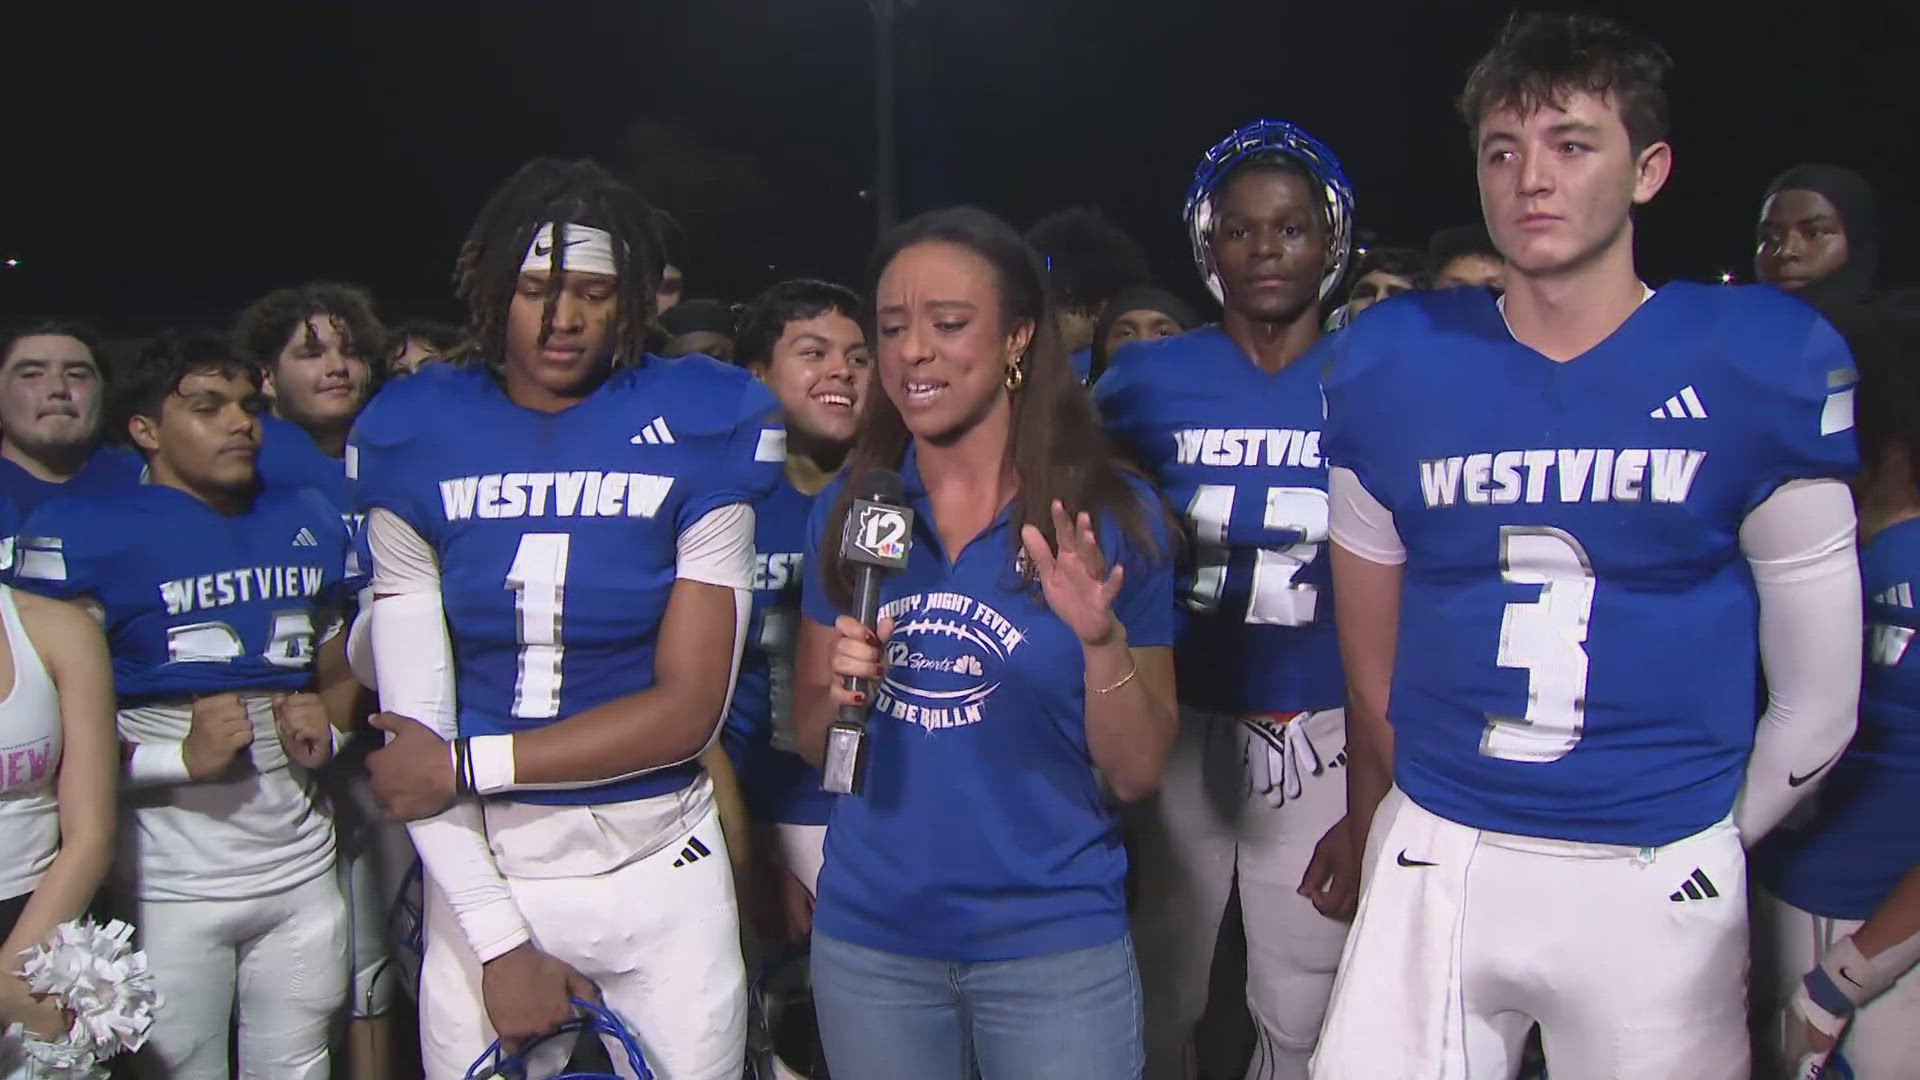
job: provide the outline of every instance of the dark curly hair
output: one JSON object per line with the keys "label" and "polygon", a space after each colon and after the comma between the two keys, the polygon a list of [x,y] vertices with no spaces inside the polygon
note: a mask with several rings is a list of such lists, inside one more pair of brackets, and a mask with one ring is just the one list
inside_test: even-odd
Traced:
{"label": "dark curly hair", "polygon": [[857,294],[843,286],[813,279],[795,279],[775,284],[750,303],[740,318],[735,336],[737,360],[743,364],[766,364],[771,361],[773,349],[784,334],[790,322],[818,317],[835,311],[857,322],[863,318],[862,303]]}
{"label": "dark curly hair", "polygon": [[193,373],[209,370],[231,375],[244,375],[258,392],[263,386],[263,368],[241,352],[230,337],[210,332],[169,330],[150,338],[136,349],[118,373],[109,398],[108,433],[113,441],[131,443],[127,423],[136,415],[158,420],[166,400],[177,393],[183,380]]}
{"label": "dark curly hair", "polygon": [[[552,222],[558,232],[569,224],[597,228],[612,234],[618,279],[615,363],[632,363],[642,355],[645,345],[659,336],[654,323],[654,295],[663,262],[656,215],[643,196],[593,162],[540,158],[527,163],[493,193],[476,219],[457,259],[454,277],[456,292],[471,312],[467,343],[447,360],[481,361],[498,371],[505,361],[508,314],[527,248],[542,225]],[[550,336],[560,294],[558,284],[565,267],[565,235],[557,236],[553,253],[554,285],[547,293],[541,328],[541,341]]]}
{"label": "dark curly hair", "polygon": [[1093,313],[1125,288],[1149,283],[1149,264],[1139,243],[1093,207],[1070,207],[1042,218],[1029,228],[1025,240],[1042,255],[1051,298],[1058,308]]}
{"label": "dark curly hair", "polygon": [[1370,273],[1381,272],[1407,280],[1417,289],[1426,287],[1428,280],[1426,255],[1415,248],[1390,246],[1370,248],[1356,263],[1350,275],[1349,291],[1362,278]]}
{"label": "dark curly hair", "polygon": [[272,291],[251,304],[237,317],[231,339],[244,357],[269,373],[277,363],[283,349],[297,331],[312,336],[311,321],[316,318],[327,318],[341,338],[344,354],[367,362],[376,380],[382,375],[387,353],[387,333],[376,315],[372,297],[366,290],[348,283],[314,282]]}
{"label": "dark curly hair", "polygon": [[1635,36],[1615,21],[1593,15],[1515,13],[1492,48],[1475,66],[1458,101],[1458,108],[1477,144],[1479,124],[1492,112],[1509,108],[1527,116],[1544,105],[1560,106],[1571,94],[1586,92],[1610,98],[1621,116],[1635,154],[1668,136],[1668,105],[1663,83],[1672,66],[1668,53],[1659,44]]}
{"label": "dark curly hair", "polygon": [[416,340],[426,343],[435,357],[444,356],[458,348],[463,337],[460,328],[438,321],[421,319],[405,321],[389,328],[387,356],[389,362],[403,352],[408,343]]}

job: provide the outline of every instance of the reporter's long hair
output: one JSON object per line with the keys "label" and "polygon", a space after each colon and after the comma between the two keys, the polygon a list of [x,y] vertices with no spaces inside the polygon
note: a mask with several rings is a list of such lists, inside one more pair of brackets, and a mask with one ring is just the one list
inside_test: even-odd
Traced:
{"label": "reporter's long hair", "polygon": [[[1006,571],[1022,566],[1022,584],[1034,587],[1034,570],[1018,557],[1022,525],[1033,524],[1054,544],[1050,503],[1060,499],[1071,517],[1082,511],[1119,526],[1135,560],[1167,556],[1148,516],[1165,508],[1143,503],[1127,478],[1131,470],[1114,455],[1091,400],[1069,363],[1046,291],[1044,270],[1036,253],[1008,224],[983,209],[964,207],[929,212],[899,225],[882,237],[870,264],[867,317],[872,341],[880,275],[900,252],[920,242],[937,241],[967,248],[989,262],[996,275],[1004,326],[1030,319],[1035,327],[1027,355],[1022,386],[1011,394],[1010,443],[1003,464],[1016,480]],[[818,549],[828,595],[843,608],[850,602],[852,574],[839,557],[839,541],[853,496],[868,468],[899,469],[912,437],[897,409],[877,382],[868,399],[860,434],[842,470],[848,479],[830,515]]]}

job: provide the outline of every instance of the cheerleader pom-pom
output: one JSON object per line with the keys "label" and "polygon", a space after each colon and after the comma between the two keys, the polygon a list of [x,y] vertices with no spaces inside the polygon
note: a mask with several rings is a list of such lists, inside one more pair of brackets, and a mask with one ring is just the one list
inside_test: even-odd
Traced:
{"label": "cheerleader pom-pom", "polygon": [[14,1080],[104,1080],[108,1072],[94,1055],[91,1046],[74,1044],[67,1035],[55,1042],[44,1042],[26,1031],[20,1023],[14,1023],[0,1037],[0,1075]]}
{"label": "cheerleader pom-pom", "polygon": [[159,998],[144,953],[130,947],[134,928],[118,919],[102,926],[85,919],[57,925],[47,943],[24,951],[21,977],[33,993],[59,1001],[73,1021],[69,1030],[57,1045],[88,1053],[95,1061],[104,1061],[122,1052],[138,1049],[145,1042]]}

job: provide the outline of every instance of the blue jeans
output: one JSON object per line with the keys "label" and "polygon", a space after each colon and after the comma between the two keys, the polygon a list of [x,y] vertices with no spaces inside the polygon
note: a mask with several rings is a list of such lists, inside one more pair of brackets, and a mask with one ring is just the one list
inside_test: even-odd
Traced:
{"label": "blue jeans", "polygon": [[1138,1080],[1144,1069],[1140,980],[1130,937],[1087,950],[1006,961],[951,963],[867,949],[815,933],[811,951],[813,993],[824,1049],[835,1080],[1038,1080]]}

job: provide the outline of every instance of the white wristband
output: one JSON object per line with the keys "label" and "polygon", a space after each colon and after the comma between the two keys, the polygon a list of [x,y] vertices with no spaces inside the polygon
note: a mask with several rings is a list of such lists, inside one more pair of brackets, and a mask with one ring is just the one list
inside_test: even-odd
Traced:
{"label": "white wristband", "polygon": [[515,785],[515,766],[512,734],[469,737],[468,742],[469,767],[476,795],[489,795],[511,790]]}
{"label": "white wristband", "polygon": [[1884,950],[1873,958],[1867,958],[1861,952],[1850,934],[1834,944],[1821,959],[1820,966],[1826,970],[1836,988],[1856,1007],[1862,1007],[1886,991],[1912,968],[1920,954],[1920,935],[1915,935]]}
{"label": "white wristband", "polygon": [[133,786],[142,786],[188,782],[192,779],[184,758],[184,741],[164,740],[134,745],[127,762],[127,779]]}

